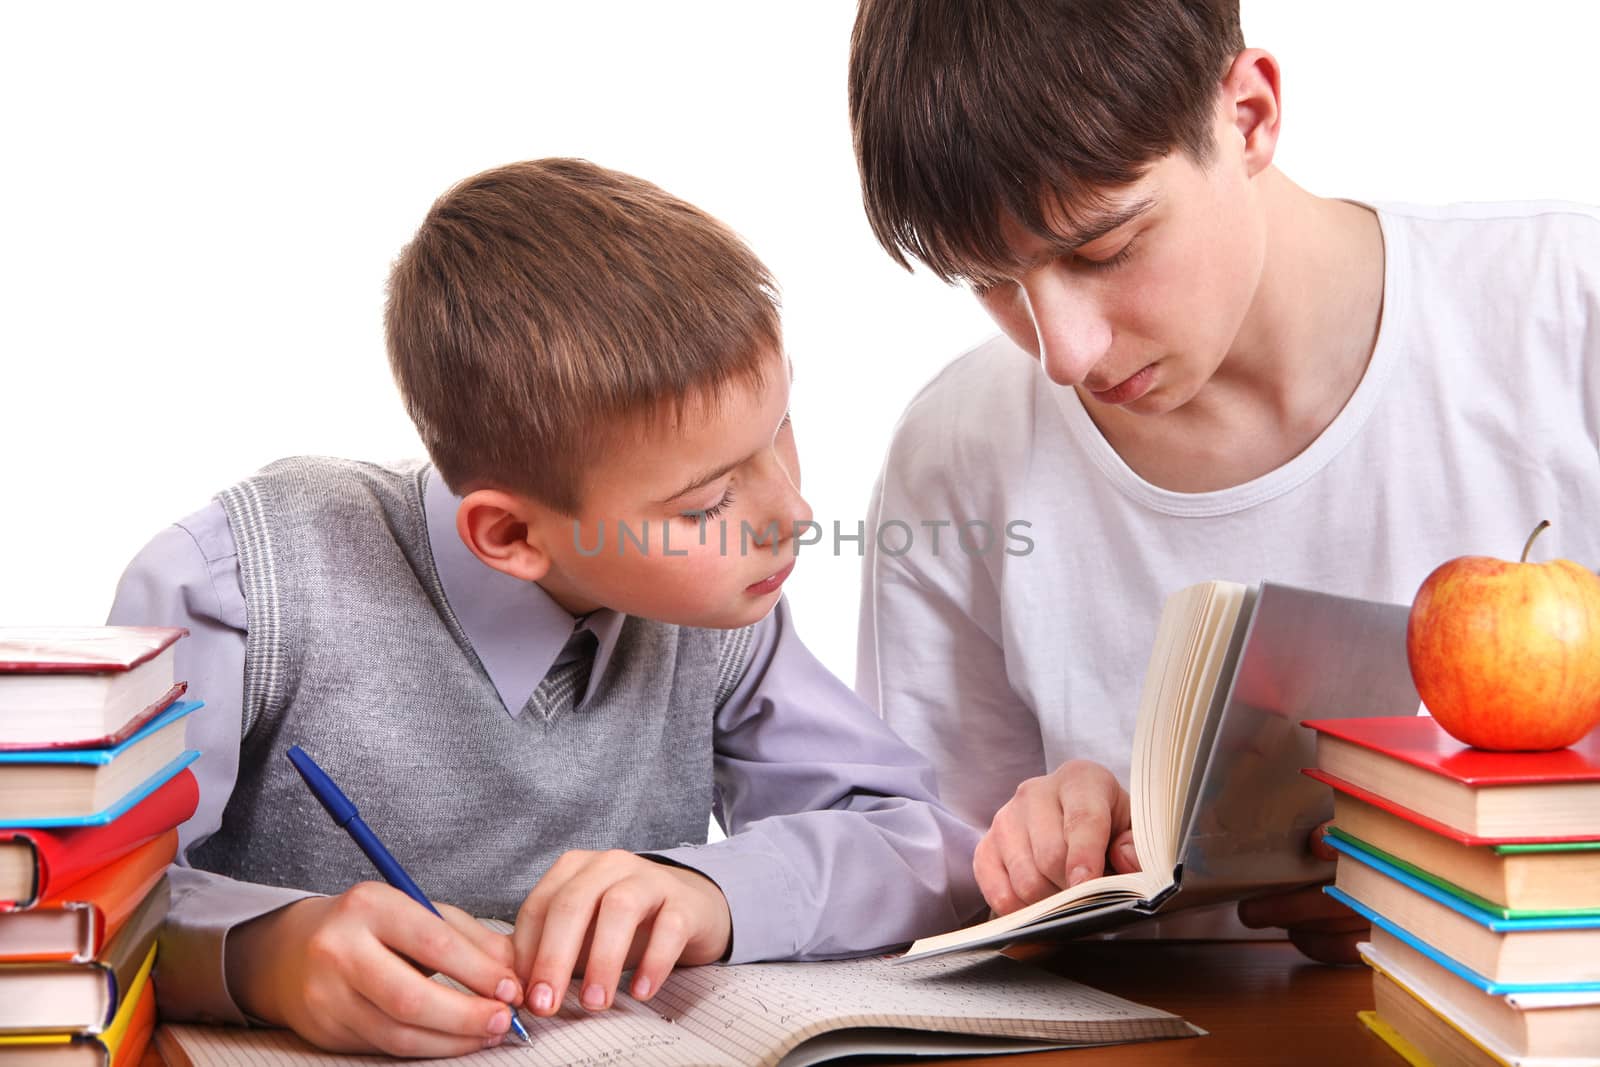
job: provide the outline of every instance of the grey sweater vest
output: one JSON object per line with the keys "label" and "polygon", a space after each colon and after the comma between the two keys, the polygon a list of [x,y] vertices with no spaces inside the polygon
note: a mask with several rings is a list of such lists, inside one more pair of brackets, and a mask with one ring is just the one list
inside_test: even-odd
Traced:
{"label": "grey sweater vest", "polygon": [[714,715],[745,670],[751,631],[697,630],[628,617],[610,662],[582,710],[573,707],[590,661],[553,669],[517,716],[508,714],[444,597],[430,551],[422,505],[423,465],[393,467],[300,457],[279,462],[220,495],[237,545],[248,620],[240,772],[218,832],[190,852],[194,866],[248,881],[334,893],[377,874],[354,843],[329,820],[284,755],[289,745],[300,744],[331,774],[425,893],[482,916],[512,919],[529,889],[562,852],[574,848],[642,851],[704,841],[713,800],[712,741]]}

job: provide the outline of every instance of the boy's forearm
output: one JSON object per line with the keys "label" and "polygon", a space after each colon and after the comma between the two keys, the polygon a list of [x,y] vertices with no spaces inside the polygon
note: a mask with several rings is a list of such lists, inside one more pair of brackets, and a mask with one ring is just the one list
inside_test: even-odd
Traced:
{"label": "boy's forearm", "polygon": [[254,1020],[246,1008],[233,997],[229,972],[250,966],[259,958],[237,943],[234,936],[242,925],[314,894],[296,890],[246,883],[191,868],[175,867],[170,870],[174,901],[161,935],[155,980],[158,1010],[164,1020],[246,1025]]}
{"label": "boy's forearm", "polygon": [[723,841],[662,851],[656,855],[697,871],[716,882],[726,896],[734,928],[728,962],[786,958],[830,958],[868,953],[963,925],[984,909],[970,863],[979,833],[935,804],[900,797],[856,796],[846,808],[771,817]]}

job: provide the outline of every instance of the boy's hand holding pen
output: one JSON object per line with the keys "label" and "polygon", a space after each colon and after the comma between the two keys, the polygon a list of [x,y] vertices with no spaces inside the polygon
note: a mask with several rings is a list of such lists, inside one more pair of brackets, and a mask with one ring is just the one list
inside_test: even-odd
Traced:
{"label": "boy's hand holding pen", "polygon": [[[325,1049],[354,1052],[377,1050],[400,1056],[448,1057],[499,1044],[508,1032],[529,1041],[513,1009],[523,1002],[535,1015],[555,1015],[575,972],[582,971],[579,1002],[590,1011],[611,1007],[623,969],[634,968],[630,994],[641,1000],[655,995],[676,964],[707,964],[723,957],[731,944],[731,914],[716,883],[694,871],[618,851],[565,853],[525,898],[511,938],[489,931],[467,914],[446,904],[438,911],[361,819],[355,806],[308,754],[294,745],[287,755],[338,826],[347,831],[390,884],[362,883],[339,895],[299,901],[234,929],[227,952],[229,988],[248,1014],[290,1027]],[[447,975],[474,992],[476,998],[427,979],[416,966]]]}
{"label": "boy's hand holding pen", "polygon": [[[270,1023],[290,1027],[311,1042],[332,1051],[418,1057],[451,1057],[499,1044],[507,1034],[520,988],[512,976],[509,938],[486,929],[461,910],[440,904],[441,917],[429,913],[400,891],[378,882],[363,882],[337,896],[303,899],[238,927],[230,933],[226,953],[229,991],[244,1012]],[[418,967],[448,975],[478,995],[464,993],[427,978]]]}
{"label": "boy's hand holding pen", "polygon": [[[287,755],[338,826],[347,831],[391,885],[363,882],[336,896],[303,899],[233,929],[225,954],[229,991],[246,1014],[288,1027],[325,1049],[348,1052],[383,1052],[400,1056],[452,1057],[499,1044],[509,1031],[528,1040],[513,1011],[523,992],[512,971],[511,939],[485,928],[464,912],[444,904],[436,909],[358,816],[355,807],[311,758],[296,746]],[[473,996],[428,979],[418,968],[447,975],[478,995]]]}

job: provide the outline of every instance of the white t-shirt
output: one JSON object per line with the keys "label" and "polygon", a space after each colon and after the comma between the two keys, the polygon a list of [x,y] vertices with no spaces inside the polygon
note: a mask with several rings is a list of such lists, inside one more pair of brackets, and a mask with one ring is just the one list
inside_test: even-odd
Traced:
{"label": "white t-shirt", "polygon": [[[1567,557],[1593,568],[1600,557],[1600,215],[1561,203],[1379,208],[1386,258],[1382,322],[1365,377],[1341,413],[1306,450],[1275,471],[1231,489],[1191,494],[1157,489],[1130,470],[1102,437],[1071,389],[1051,384],[1034,359],[999,337],[948,366],[910,405],[896,433],[871,511],[862,611],[858,687],[895,730],[933,759],[944,799],[959,815],[984,828],[1020,781],[1075,757],[1098,761],[1127,783],[1138,695],[1162,602],[1173,590],[1205,579],[1274,580],[1333,592],[1406,603],[1436,564],[1466,553],[1515,558],[1538,519],[1554,523],[1535,545],[1534,559]],[[982,521],[994,534],[985,553],[981,526],[971,526],[965,549],[955,538],[960,523]]]}

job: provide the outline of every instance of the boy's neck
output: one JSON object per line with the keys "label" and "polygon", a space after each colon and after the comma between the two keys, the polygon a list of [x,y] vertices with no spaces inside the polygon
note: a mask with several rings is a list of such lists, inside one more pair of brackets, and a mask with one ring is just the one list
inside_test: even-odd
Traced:
{"label": "boy's neck", "polygon": [[1143,417],[1118,411],[1097,415],[1096,423],[1124,460],[1147,481],[1178,492],[1203,492],[1236,486],[1274,470],[1308,447],[1336,417],[1359,385],[1374,348],[1381,316],[1384,281],[1383,241],[1375,213],[1359,205],[1312,196],[1273,168],[1261,175],[1261,202],[1266,221],[1265,258],[1255,297],[1232,347],[1212,379],[1185,405],[1165,415]]}

